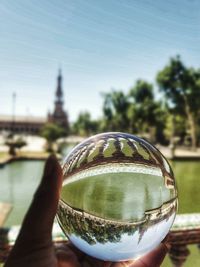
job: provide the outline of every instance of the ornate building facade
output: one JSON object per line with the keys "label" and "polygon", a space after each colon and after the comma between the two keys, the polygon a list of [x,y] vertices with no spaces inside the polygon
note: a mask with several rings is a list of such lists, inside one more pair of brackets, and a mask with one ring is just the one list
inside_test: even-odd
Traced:
{"label": "ornate building facade", "polygon": [[4,131],[9,132],[15,133],[38,134],[44,125],[49,122],[55,123],[68,131],[69,127],[68,118],[67,114],[64,110],[63,92],[62,85],[62,79],[61,70],[59,70],[59,73],[57,79],[57,85],[56,90],[55,101],[54,106],[55,104],[54,110],[52,114],[49,113],[46,117],[21,116],[18,116],[0,115],[0,132]]}
{"label": "ornate building facade", "polygon": [[7,115],[0,115],[0,132],[4,131],[6,132],[10,132],[18,134],[22,133],[31,134],[38,134],[47,121],[48,120],[44,117],[40,117],[24,116],[15,116],[15,117]]}

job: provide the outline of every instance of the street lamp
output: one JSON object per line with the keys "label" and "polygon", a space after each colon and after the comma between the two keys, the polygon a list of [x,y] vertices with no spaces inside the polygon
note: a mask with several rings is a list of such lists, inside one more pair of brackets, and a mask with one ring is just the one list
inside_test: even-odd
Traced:
{"label": "street lamp", "polygon": [[16,94],[17,93],[13,92],[12,97],[12,125],[11,132],[13,136],[14,134],[15,120],[15,113],[16,99]]}

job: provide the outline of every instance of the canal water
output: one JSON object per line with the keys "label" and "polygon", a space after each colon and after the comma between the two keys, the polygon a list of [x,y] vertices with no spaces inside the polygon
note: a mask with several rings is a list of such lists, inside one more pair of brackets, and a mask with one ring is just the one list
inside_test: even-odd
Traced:
{"label": "canal water", "polygon": [[[17,225],[21,223],[24,215],[26,213],[27,209],[30,204],[32,197],[38,185],[43,171],[44,163],[43,161],[17,161],[0,168],[0,202],[8,202],[13,204],[13,208],[6,222],[5,226]],[[172,161],[171,164],[174,171],[177,183],[179,195],[179,213],[189,213],[200,212],[200,188],[199,184],[200,174],[200,161]],[[185,266],[192,266],[188,264],[193,264],[193,266],[198,266],[197,262],[199,255],[197,258],[197,250],[192,248],[193,253],[192,254],[196,255],[195,257],[189,257],[190,259]],[[169,266],[169,262],[162,266]]]}
{"label": "canal water", "polygon": [[39,183],[42,174],[44,163],[43,161],[15,161],[5,166],[0,168],[0,202],[6,202],[11,203],[13,207],[11,212],[6,222],[5,226],[17,225],[21,224],[23,217],[29,206],[33,195],[35,190]]}
{"label": "canal water", "polygon": [[[25,213],[30,203],[35,190],[39,183],[43,171],[44,161],[17,161],[0,168],[0,202],[8,202],[13,204],[13,208],[7,221],[6,222],[6,226],[20,224]],[[171,164],[174,171],[177,183],[179,195],[179,213],[189,213],[200,212],[200,188],[199,184],[200,174],[200,161],[175,161],[171,163]]]}

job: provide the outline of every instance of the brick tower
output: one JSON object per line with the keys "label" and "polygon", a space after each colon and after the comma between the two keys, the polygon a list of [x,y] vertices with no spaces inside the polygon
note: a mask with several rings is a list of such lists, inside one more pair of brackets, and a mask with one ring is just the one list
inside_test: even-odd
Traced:
{"label": "brick tower", "polygon": [[63,96],[62,83],[62,76],[60,68],[59,71],[57,79],[57,86],[55,95],[55,99],[54,106],[55,104],[54,111],[51,115],[49,112],[48,117],[48,121],[56,124],[62,127],[68,132],[69,127],[68,116],[66,112],[65,112],[63,108],[64,104]]}

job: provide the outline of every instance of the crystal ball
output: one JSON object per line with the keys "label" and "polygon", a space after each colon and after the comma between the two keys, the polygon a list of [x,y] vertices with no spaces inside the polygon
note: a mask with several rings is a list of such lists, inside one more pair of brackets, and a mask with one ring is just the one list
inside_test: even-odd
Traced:
{"label": "crystal ball", "polygon": [[95,135],[85,140],[74,148],[64,161],[63,166],[63,171],[64,179],[57,214],[58,221],[62,229],[71,242],[78,248],[89,255],[102,260],[115,261],[122,261],[137,258],[152,250],[162,241],[169,231],[175,218],[177,207],[177,191],[173,172],[168,162],[158,149],[148,142],[134,135],[123,133],[111,133],[113,132]]}

